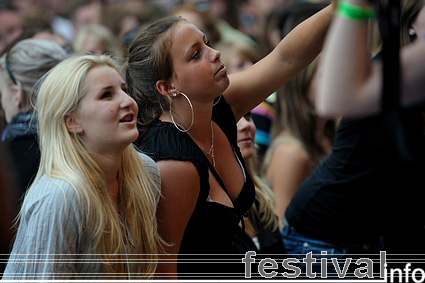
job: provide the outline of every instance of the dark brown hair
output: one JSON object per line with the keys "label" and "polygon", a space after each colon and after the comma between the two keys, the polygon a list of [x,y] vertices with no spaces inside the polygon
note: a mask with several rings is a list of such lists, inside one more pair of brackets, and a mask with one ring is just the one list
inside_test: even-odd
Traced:
{"label": "dark brown hair", "polygon": [[170,104],[169,99],[158,92],[156,88],[156,83],[160,80],[167,80],[173,75],[172,61],[170,53],[171,41],[171,34],[172,28],[179,22],[184,20],[180,17],[170,16],[156,21],[139,32],[129,44],[126,59],[124,65],[124,72],[127,84],[129,95],[133,97],[139,106],[138,119],[138,127],[140,134],[139,142],[154,121],[164,112],[169,110]]}

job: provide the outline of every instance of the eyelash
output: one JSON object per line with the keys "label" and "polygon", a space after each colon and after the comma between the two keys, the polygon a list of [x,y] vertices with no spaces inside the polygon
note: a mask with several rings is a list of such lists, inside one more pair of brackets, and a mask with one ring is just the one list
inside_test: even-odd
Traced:
{"label": "eyelash", "polygon": [[193,61],[194,60],[199,58],[200,51],[197,50],[197,52],[196,50],[192,57]]}
{"label": "eyelash", "polygon": [[[196,59],[200,57],[199,56],[200,51],[199,50],[195,51],[195,52],[192,57],[192,59]],[[205,45],[209,47],[211,47],[211,44],[209,40],[205,41],[207,42],[204,42]]]}
{"label": "eyelash", "polygon": [[108,92],[104,92],[101,96],[101,99],[103,99],[111,97],[112,95],[110,91],[106,91]]}

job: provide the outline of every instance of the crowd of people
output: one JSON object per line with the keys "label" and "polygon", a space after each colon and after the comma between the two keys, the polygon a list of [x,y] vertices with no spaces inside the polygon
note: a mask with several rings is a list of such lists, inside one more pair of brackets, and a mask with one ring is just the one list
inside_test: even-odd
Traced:
{"label": "crowd of people", "polygon": [[[391,87],[385,67],[388,49],[384,17],[390,14],[388,0],[284,0],[266,1],[194,0],[40,1],[2,1],[0,5],[0,127],[1,133],[0,188],[2,199],[0,270],[4,280],[95,279],[137,280],[144,279],[244,279],[246,268],[241,260],[248,251],[255,251],[258,257],[289,256],[302,259],[310,252],[316,256],[335,255],[341,259],[357,254],[377,254],[381,251],[403,254],[425,254],[425,218],[421,214],[425,145],[423,112],[425,87],[425,0],[401,0],[399,19],[399,67],[399,89]],[[400,97],[390,112],[383,99],[394,92]],[[306,267],[300,264],[302,274],[306,275]]]}

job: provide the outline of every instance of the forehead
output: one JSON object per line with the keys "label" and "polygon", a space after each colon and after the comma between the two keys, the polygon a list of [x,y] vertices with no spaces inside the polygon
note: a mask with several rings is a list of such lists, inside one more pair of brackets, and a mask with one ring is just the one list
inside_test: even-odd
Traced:
{"label": "forehead", "polygon": [[97,65],[90,69],[87,74],[86,81],[90,88],[101,88],[114,85],[117,84],[121,85],[124,82],[122,78],[118,72],[113,67],[106,65]]}
{"label": "forehead", "polygon": [[110,76],[114,77],[116,76],[120,77],[119,73],[112,67],[108,65],[95,65],[97,66],[93,66],[88,72],[87,77],[92,77],[109,78]]}
{"label": "forehead", "polygon": [[195,43],[199,40],[203,40],[204,34],[193,24],[186,21],[180,21],[174,28],[171,35],[172,43],[172,47],[175,46],[182,46],[185,48],[188,46],[190,46]]}

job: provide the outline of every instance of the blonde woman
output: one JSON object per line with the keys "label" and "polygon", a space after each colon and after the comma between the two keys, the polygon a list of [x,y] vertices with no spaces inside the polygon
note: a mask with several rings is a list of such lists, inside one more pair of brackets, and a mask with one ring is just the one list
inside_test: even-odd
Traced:
{"label": "blonde woman", "polygon": [[[27,194],[21,211],[18,233],[3,279],[100,279],[107,278],[134,279],[150,279],[156,270],[156,256],[160,242],[156,227],[155,214],[160,182],[158,168],[150,158],[136,151],[131,143],[139,136],[136,124],[137,104],[126,92],[126,85],[121,76],[119,66],[108,56],[87,56],[67,58],[44,76],[39,86],[35,105],[38,120],[41,155],[40,167],[34,182]],[[137,263],[132,262],[132,256],[137,254]]]}

